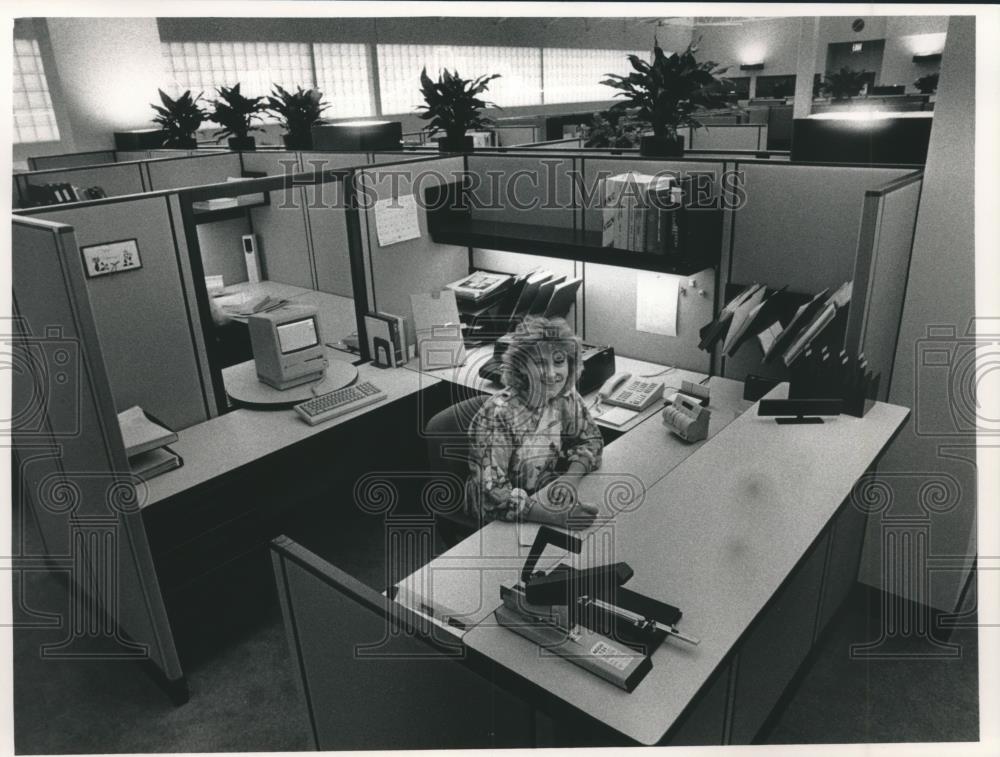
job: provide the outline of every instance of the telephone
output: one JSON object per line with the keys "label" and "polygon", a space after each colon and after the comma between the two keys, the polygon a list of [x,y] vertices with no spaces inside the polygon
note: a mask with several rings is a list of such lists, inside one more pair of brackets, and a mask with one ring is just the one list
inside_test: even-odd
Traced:
{"label": "telephone", "polygon": [[606,381],[599,391],[598,395],[601,402],[626,408],[635,411],[641,411],[648,407],[663,395],[664,385],[663,381],[650,381],[639,378],[633,379],[631,374],[626,372],[619,372]]}

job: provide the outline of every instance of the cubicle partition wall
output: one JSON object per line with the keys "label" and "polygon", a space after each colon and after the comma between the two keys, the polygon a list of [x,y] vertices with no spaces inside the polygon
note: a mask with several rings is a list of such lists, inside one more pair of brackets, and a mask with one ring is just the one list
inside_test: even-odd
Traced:
{"label": "cubicle partition wall", "polygon": [[495,135],[497,147],[508,147],[534,143],[546,139],[544,128],[536,124],[528,124],[508,125],[496,124],[493,128]]}
{"label": "cubicle partition wall", "polygon": [[887,401],[905,293],[922,183],[922,172],[908,174],[882,187],[866,191],[854,275],[854,284],[861,306],[850,309],[846,336],[847,342],[865,354],[872,372],[882,375],[877,399]]}
{"label": "cubicle partition wall", "polygon": [[564,150],[577,150],[583,148],[583,139],[579,137],[569,137],[561,139],[528,144],[519,146],[519,149],[532,150],[551,150],[555,151]]}
{"label": "cubicle partition wall", "polygon": [[[187,691],[161,595],[140,512],[147,495],[145,485],[131,475],[116,417],[122,398],[113,394],[116,382],[101,356],[120,348],[102,334],[96,317],[102,310],[100,303],[91,303],[92,280],[87,280],[72,228],[41,219],[14,217],[12,240],[13,312],[18,333],[5,335],[17,370],[11,371],[13,395],[12,425],[16,471],[12,507],[20,508],[22,525],[32,515],[42,541],[42,554],[12,553],[25,559],[41,556],[70,581],[69,616],[61,628],[63,638],[38,650],[44,658],[81,661],[117,659],[152,662],[177,704],[187,700]],[[136,362],[155,361],[157,369],[168,373],[170,367],[149,353],[135,356]],[[136,339],[136,352],[145,346]],[[144,320],[136,312],[131,320]]]}
{"label": "cubicle partition wall", "polygon": [[27,164],[30,171],[71,168],[115,162],[118,160],[115,149],[109,150],[98,150],[64,154],[32,157],[27,157]]}
{"label": "cubicle partition wall", "polygon": [[464,167],[463,157],[433,157],[370,167],[356,173],[361,192],[367,199],[361,211],[361,238],[368,289],[367,297],[370,309],[405,317],[408,342],[414,344],[415,334],[410,299],[410,294],[440,291],[447,283],[457,280],[468,272],[468,249],[461,246],[436,244],[428,234],[426,212],[419,206],[414,210],[419,236],[396,242],[379,233],[379,212],[393,213],[392,207],[381,209],[374,201],[391,206],[394,199],[402,198],[400,205],[409,201],[406,197],[421,198],[426,190],[461,177]]}
{"label": "cubicle partition wall", "polygon": [[243,166],[240,153],[221,152],[201,155],[174,157],[154,158],[144,164],[147,172],[149,188],[153,191],[211,184],[223,182],[230,178],[242,178]]}
{"label": "cubicle partition wall", "polygon": [[18,208],[30,207],[31,199],[29,185],[36,185],[68,183],[83,189],[94,187],[100,187],[108,197],[138,194],[149,190],[142,169],[143,164],[138,161],[128,163],[113,163],[73,168],[44,170],[26,173],[14,174],[14,202]]}
{"label": "cubicle partition wall", "polygon": [[85,277],[84,282],[102,348],[115,406],[120,411],[138,404],[174,429],[183,429],[215,415],[216,409],[209,386],[204,340],[192,295],[193,285],[188,253],[176,236],[173,222],[177,211],[166,192],[28,211],[32,216],[72,226],[83,259],[95,248],[117,241],[132,245],[141,267]]}
{"label": "cubicle partition wall", "polygon": [[[728,254],[723,260],[721,286],[760,283],[773,288],[787,286],[790,293],[813,295],[827,288],[832,291],[855,276],[855,261],[858,253],[859,233],[866,192],[913,173],[911,168],[795,164],[742,161],[734,164],[745,194],[745,203],[733,212]],[[756,340],[750,340],[733,357],[723,357],[721,375],[739,380],[751,373],[779,378],[788,376],[781,365],[761,365],[763,353]],[[852,309],[864,308],[865,291],[856,286],[852,296]],[[905,282],[905,271],[899,285]]]}
{"label": "cubicle partition wall", "polygon": [[700,150],[725,150],[762,151],[767,149],[768,141],[767,136],[768,126],[763,124],[708,123],[702,128],[691,128],[688,132],[685,148]]}
{"label": "cubicle partition wall", "polygon": [[[530,747],[534,745],[533,708],[469,667],[470,654],[453,635],[368,587],[284,536],[274,541],[271,552],[275,577],[300,689],[306,708],[315,750],[494,748]],[[360,693],[367,710],[361,718],[345,698],[345,694]]]}

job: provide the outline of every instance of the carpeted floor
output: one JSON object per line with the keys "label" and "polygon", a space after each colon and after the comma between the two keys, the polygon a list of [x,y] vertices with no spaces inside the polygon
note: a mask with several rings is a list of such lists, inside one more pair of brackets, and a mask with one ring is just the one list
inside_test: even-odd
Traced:
{"label": "carpeted floor", "polygon": [[[289,751],[309,749],[308,726],[295,679],[266,555],[258,555],[184,597],[173,614],[179,649],[191,690],[191,702],[176,708],[134,662],[61,660],[42,657],[42,646],[61,642],[66,632],[56,628],[18,628],[15,632],[14,660],[15,750],[23,754],[147,752]],[[786,696],[784,706],[760,737],[767,744],[977,740],[978,730],[976,629],[959,629],[951,637],[961,653],[951,658],[919,657],[882,661],[851,659],[849,645],[877,640],[876,626],[871,619],[879,606],[859,586]],[[337,563],[373,587],[385,587],[383,530],[380,518],[358,516],[355,521],[312,525],[312,538],[321,540],[326,554],[337,554]],[[65,584],[49,573],[25,573],[21,587],[15,589],[15,616],[20,623],[39,622],[42,613],[66,612]],[[243,591],[233,591],[233,572],[238,572]],[[909,647],[910,652],[928,651],[918,644]],[[967,596],[974,602],[974,585]]]}

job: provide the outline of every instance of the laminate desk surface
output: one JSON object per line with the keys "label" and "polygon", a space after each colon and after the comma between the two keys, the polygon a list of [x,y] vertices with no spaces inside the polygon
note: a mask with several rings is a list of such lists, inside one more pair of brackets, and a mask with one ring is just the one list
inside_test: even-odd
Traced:
{"label": "laminate desk surface", "polygon": [[[492,522],[397,584],[402,593],[398,599],[419,612],[423,604],[433,609],[438,616],[451,616],[470,626],[480,622],[499,605],[499,587],[504,581],[517,579],[538,525],[531,523],[520,524]],[[664,426],[660,417],[650,417],[604,448],[602,467],[582,480],[579,495],[582,500],[596,504],[606,513],[610,504],[625,506],[629,501],[646,497],[653,486],[684,460],[706,445],[708,440],[690,444],[679,439]],[[742,383],[716,376],[708,383],[711,390],[709,440],[727,426],[750,404],[742,399]],[[551,547],[546,555],[556,555]],[[554,558],[547,558],[549,564],[554,564]]]}
{"label": "laminate desk surface", "polygon": [[748,410],[646,491],[642,505],[617,515],[612,523],[592,530],[580,556],[569,556],[570,563],[582,566],[623,559],[635,570],[629,589],[680,607],[684,614],[679,629],[702,640],[697,647],[669,639],[654,653],[652,670],[631,694],[621,691],[562,659],[541,654],[538,646],[496,624],[491,614],[462,637],[465,644],[601,722],[642,744],[657,744],[772,597],[906,419],[908,409],[878,402],[863,420],[843,415],[820,425],[779,425]]}
{"label": "laminate desk surface", "polygon": [[438,380],[401,369],[380,369],[364,364],[358,367],[358,381],[370,380],[387,394],[386,399],[315,426],[308,425],[290,408],[273,411],[238,409],[178,432],[178,441],[169,446],[185,460],[182,467],[150,479],[138,493],[139,507],[148,507],[312,436],[323,432],[400,398],[413,394]]}

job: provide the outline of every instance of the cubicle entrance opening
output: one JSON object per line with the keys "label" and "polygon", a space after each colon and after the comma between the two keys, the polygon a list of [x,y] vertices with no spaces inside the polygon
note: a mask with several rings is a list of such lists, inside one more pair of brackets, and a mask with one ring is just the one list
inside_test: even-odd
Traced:
{"label": "cubicle entrance opening", "polygon": [[[244,374],[252,376],[252,352],[247,325],[248,317],[300,307],[315,309],[319,337],[329,362],[354,363],[368,358],[362,315],[367,311],[364,282],[364,265],[357,240],[361,234],[355,197],[354,173],[346,168],[250,178],[186,190],[179,194],[180,210],[206,349],[212,386],[221,413],[244,403],[281,403],[280,392],[261,400],[251,393],[233,390]],[[305,398],[290,389],[285,407]]]}

